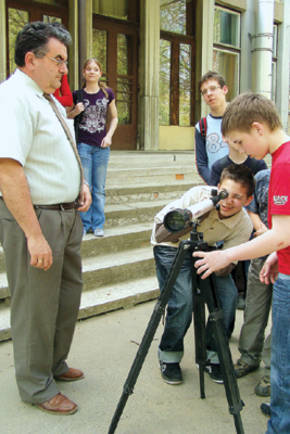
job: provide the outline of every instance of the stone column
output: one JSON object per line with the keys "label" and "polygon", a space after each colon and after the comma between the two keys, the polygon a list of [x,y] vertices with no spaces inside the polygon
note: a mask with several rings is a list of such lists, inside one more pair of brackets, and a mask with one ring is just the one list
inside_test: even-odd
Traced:
{"label": "stone column", "polygon": [[[277,79],[277,92],[276,96],[277,102],[277,107],[280,113],[281,118],[284,130],[289,132],[290,128],[290,118],[288,118],[288,114],[290,86],[290,16],[290,2],[286,1],[283,5],[283,22],[279,33],[278,52]],[[287,88],[289,90],[287,93]]]}
{"label": "stone column", "polygon": [[[92,36],[93,31],[92,26],[92,0],[78,0],[79,16],[78,28],[78,32],[79,38],[78,37],[79,55],[79,82],[81,82],[82,72],[82,66],[86,59],[92,56],[92,49],[93,45]],[[78,84],[81,85],[81,83]]]}
{"label": "stone column", "polygon": [[0,0],[0,53],[0,82],[4,81],[6,78],[6,25],[6,13],[5,0]]}
{"label": "stone column", "polygon": [[139,120],[138,124],[139,148],[145,150],[158,150],[159,146],[159,68],[160,56],[159,52],[160,34],[160,4],[159,0],[141,0],[140,33],[140,51],[139,86],[140,90],[139,99]]}
{"label": "stone column", "polygon": [[78,46],[78,30],[79,32],[78,25],[78,0],[69,0],[69,22],[68,27],[72,37],[73,42],[69,49],[69,73],[68,77],[72,89],[77,89],[79,86],[79,69]]}
{"label": "stone column", "polygon": [[[212,70],[213,58],[213,39],[214,17],[214,12],[215,0],[203,0],[202,5],[202,51],[201,72],[201,76],[207,72],[207,71]],[[209,112],[209,108],[201,97],[201,112],[203,116]]]}

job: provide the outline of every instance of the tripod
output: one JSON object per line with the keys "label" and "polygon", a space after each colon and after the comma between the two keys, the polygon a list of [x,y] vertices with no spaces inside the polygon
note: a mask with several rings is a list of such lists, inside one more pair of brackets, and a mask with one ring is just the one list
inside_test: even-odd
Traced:
{"label": "tripod", "polygon": [[[211,322],[224,381],[224,385],[230,412],[233,416],[237,434],[244,434],[240,412],[244,404],[240,398],[237,382],[235,375],[230,351],[224,328],[222,317],[222,312],[217,299],[214,280],[213,276],[209,276],[207,279],[203,280],[193,272],[193,278],[196,277],[197,282],[193,281],[193,294],[194,300],[193,304],[194,322],[195,346],[196,362],[199,366],[200,390],[200,398],[205,399],[204,382],[204,373],[206,362],[205,325],[205,303],[207,304],[209,315],[208,321]],[[203,234],[197,231],[197,224],[196,222],[190,235],[190,240],[182,241],[177,250],[176,256],[171,268],[164,288],[155,306],[136,355],[123,387],[123,391],[111,422],[109,429],[108,434],[114,433],[128,398],[133,392],[134,387],[157,328],[171,294],[172,289],[184,260],[185,255],[187,251],[209,250],[208,246],[203,240]]]}

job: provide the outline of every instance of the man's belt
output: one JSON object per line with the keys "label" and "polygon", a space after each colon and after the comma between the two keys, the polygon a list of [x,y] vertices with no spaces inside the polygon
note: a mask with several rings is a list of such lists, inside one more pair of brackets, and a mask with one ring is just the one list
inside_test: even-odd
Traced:
{"label": "man's belt", "polygon": [[34,207],[39,209],[56,210],[61,211],[73,209],[77,209],[79,206],[79,204],[77,200],[75,200],[75,201],[67,203],[54,204],[46,205],[34,205]]}

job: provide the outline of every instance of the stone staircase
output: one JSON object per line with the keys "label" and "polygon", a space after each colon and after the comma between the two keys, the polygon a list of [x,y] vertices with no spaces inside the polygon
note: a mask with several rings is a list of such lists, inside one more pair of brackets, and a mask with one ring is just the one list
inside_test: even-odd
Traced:
{"label": "stone staircase", "polygon": [[[126,307],[156,298],[159,292],[150,242],[150,238],[154,215],[168,202],[178,197],[192,186],[201,182],[195,168],[193,152],[169,153],[159,153],[112,151],[107,176],[107,185],[105,238],[97,239],[92,235],[87,234],[82,243],[83,271],[84,286],[79,314],[79,320],[117,309]],[[0,341],[10,339],[9,312],[9,295],[2,249],[0,255]]]}

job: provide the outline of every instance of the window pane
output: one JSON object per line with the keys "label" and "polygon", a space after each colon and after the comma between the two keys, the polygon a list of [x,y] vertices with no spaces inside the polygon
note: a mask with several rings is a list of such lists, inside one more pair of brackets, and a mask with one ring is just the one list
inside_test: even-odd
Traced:
{"label": "window pane", "polygon": [[118,34],[117,37],[117,74],[123,75],[127,75],[128,73],[128,42],[129,36],[128,36],[124,34]]}
{"label": "window pane", "polygon": [[170,121],[170,67],[171,49],[171,45],[169,41],[164,40],[160,40],[160,69],[159,92],[159,121],[160,125],[169,125]]}
{"label": "window pane", "polygon": [[16,37],[18,33],[29,21],[29,14],[27,11],[10,8],[8,10],[8,29],[9,35],[8,33],[9,51],[9,70],[10,74],[14,72],[16,66],[14,61],[15,47],[15,43]]}
{"label": "window pane", "polygon": [[93,0],[93,13],[116,18],[127,20],[128,18],[128,0]]}
{"label": "window pane", "polygon": [[275,25],[273,27],[273,57],[277,57],[277,51],[278,35],[278,27],[279,26]]}
{"label": "window pane", "polygon": [[131,105],[132,93],[130,80],[126,78],[117,78],[117,92],[116,105],[117,107],[119,124],[131,124],[131,108],[130,110]]}
{"label": "window pane", "polygon": [[226,11],[220,8],[215,8],[214,23],[214,42],[224,44],[230,45],[239,48],[240,46],[240,15],[238,14]]}
{"label": "window pane", "polygon": [[33,0],[33,2],[42,3],[51,5],[56,6],[67,6],[67,1],[61,0]]}
{"label": "window pane", "polygon": [[43,15],[43,21],[46,23],[53,23],[55,22],[62,23],[62,19],[59,17],[50,16],[46,15]]}
{"label": "window pane", "polygon": [[181,34],[186,34],[186,0],[160,0],[160,24],[161,30],[164,30]]}
{"label": "window pane", "polygon": [[93,57],[97,58],[101,64],[103,73],[104,75],[106,74],[107,64],[107,32],[104,30],[93,29]]}
{"label": "window pane", "polygon": [[180,44],[179,67],[179,126],[190,126],[190,118],[191,96],[191,46],[187,44]]}
{"label": "window pane", "polygon": [[227,51],[217,50],[219,49],[213,49],[213,69],[218,72],[224,77],[228,87],[229,91],[227,97],[229,101],[233,99],[238,94],[239,90],[238,86],[239,76],[239,54]]}
{"label": "window pane", "polygon": [[276,62],[272,62],[272,87],[271,98],[275,103],[276,99],[276,95],[277,79],[277,64]]}

